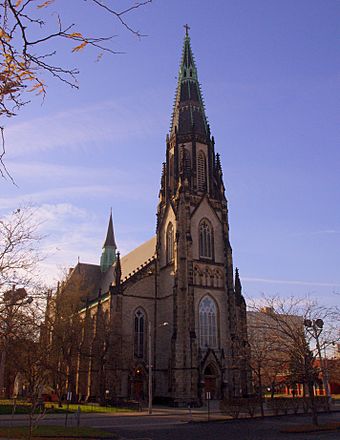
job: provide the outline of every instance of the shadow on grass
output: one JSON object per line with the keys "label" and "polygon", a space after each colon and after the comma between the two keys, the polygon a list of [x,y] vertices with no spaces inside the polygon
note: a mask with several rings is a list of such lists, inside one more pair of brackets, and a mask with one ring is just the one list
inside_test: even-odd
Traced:
{"label": "shadow on grass", "polygon": [[[114,434],[98,429],[87,427],[82,427],[78,428],[72,427],[65,428],[60,426],[38,426],[33,433],[33,438],[38,439],[38,438],[61,439],[108,439],[117,440],[119,437]],[[11,439],[23,439],[28,437],[29,430],[28,427],[10,427],[6,428],[0,428],[0,437]]]}

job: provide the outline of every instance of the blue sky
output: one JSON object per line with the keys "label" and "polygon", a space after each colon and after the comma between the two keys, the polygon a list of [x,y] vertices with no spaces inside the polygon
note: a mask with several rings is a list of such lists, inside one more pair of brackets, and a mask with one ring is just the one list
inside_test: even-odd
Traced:
{"label": "blue sky", "polygon": [[[183,24],[188,23],[211,130],[221,156],[230,214],[230,231],[235,266],[239,267],[246,295],[252,297],[262,294],[301,295],[310,294],[329,304],[337,304],[340,298],[333,292],[340,292],[340,240],[339,63],[337,30],[340,13],[340,3],[335,0],[210,0],[155,0],[151,5],[130,14],[129,22],[149,36],[140,41],[96,10],[89,10],[84,2],[55,2],[64,9],[64,21],[80,23],[80,30],[116,35],[112,48],[123,51],[124,55],[104,55],[98,63],[92,49],[71,55],[70,46],[57,45],[59,62],[80,67],[79,90],[72,90],[63,84],[47,79],[48,94],[43,104],[37,97],[17,117],[6,121],[7,143],[7,164],[19,187],[2,180],[0,188],[0,211],[3,215],[20,205],[30,203],[35,205],[47,236],[43,246],[48,255],[41,268],[46,277],[53,283],[61,267],[74,266],[79,255],[80,261],[98,263],[106,231],[109,211],[112,205],[118,246],[123,254],[153,235],[162,161],[165,156],[165,138],[169,125],[184,34]],[[123,8],[129,2],[119,1]]]}

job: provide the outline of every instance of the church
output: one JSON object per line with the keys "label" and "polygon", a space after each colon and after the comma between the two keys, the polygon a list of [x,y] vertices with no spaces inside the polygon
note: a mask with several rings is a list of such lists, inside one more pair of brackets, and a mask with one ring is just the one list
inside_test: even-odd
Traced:
{"label": "church", "polygon": [[79,312],[82,324],[81,342],[76,367],[74,391],[81,400],[98,400],[103,395],[112,400],[148,400],[150,368],[152,368],[152,395],[154,401],[182,405],[188,404],[201,405],[207,398],[218,399],[246,395],[250,393],[249,346],[247,339],[246,307],[238,271],[234,271],[231,245],[229,235],[228,206],[219,154],[215,153],[215,143],[208,123],[187,26],[185,35],[170,131],[166,139],[165,160],[162,167],[157,214],[156,235],[123,257],[118,253],[111,214],[99,265],[79,263],[70,271],[67,283],[80,277],[83,290],[90,287],[90,293]]}

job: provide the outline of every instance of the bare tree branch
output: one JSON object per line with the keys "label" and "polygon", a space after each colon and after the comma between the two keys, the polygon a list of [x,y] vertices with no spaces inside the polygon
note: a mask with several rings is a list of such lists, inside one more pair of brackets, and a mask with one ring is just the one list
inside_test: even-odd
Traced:
{"label": "bare tree branch", "polygon": [[[45,73],[57,79],[73,88],[78,88],[76,77],[80,73],[78,69],[53,64],[50,59],[57,54],[55,50],[46,50],[46,44],[51,44],[60,38],[66,42],[77,43],[71,48],[71,52],[79,52],[90,46],[100,51],[99,59],[104,52],[112,54],[122,54],[123,52],[114,50],[110,44],[116,35],[102,36],[97,37],[77,32],[75,23],[63,25],[61,17],[63,10],[67,10],[67,6],[60,6],[57,15],[57,20],[52,29],[48,19],[45,19],[46,10],[54,4],[54,0],[49,0],[37,4],[36,0],[0,0],[0,117],[13,117],[26,104],[31,100],[25,98],[33,92],[44,97],[47,91],[44,78]],[[146,36],[130,25],[125,17],[133,11],[149,4],[153,0],[147,0],[135,3],[120,12],[101,0],[82,0],[88,4],[97,7],[117,21],[121,27],[139,38]],[[0,155],[0,177],[8,178],[14,183],[13,179],[5,165],[4,158],[6,152],[2,125],[1,132],[2,145]],[[37,29],[41,35],[37,36]]]}

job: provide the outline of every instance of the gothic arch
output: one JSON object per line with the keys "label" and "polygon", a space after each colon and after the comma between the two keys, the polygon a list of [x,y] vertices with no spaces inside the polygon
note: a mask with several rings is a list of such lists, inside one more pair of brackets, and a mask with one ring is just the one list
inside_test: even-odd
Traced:
{"label": "gothic arch", "polygon": [[147,395],[147,372],[143,364],[138,363],[130,370],[128,378],[128,391],[130,398],[139,402],[144,401]]}
{"label": "gothic arch", "polygon": [[211,222],[207,218],[203,218],[199,224],[199,232],[198,230],[199,236],[199,257],[207,259],[213,259],[214,253],[214,237],[213,228]]}
{"label": "gothic arch", "polygon": [[209,393],[209,399],[219,399],[221,396],[221,373],[220,369],[216,363],[213,359],[209,359],[203,369],[202,373],[204,385],[204,398],[208,397],[207,393]]}
{"label": "gothic arch", "polygon": [[147,329],[147,315],[142,307],[139,307],[134,310],[133,317],[133,341],[134,357],[141,359],[145,358],[146,347]]}
{"label": "gothic arch", "polygon": [[203,151],[198,152],[197,165],[197,185],[198,191],[205,192],[207,189],[207,170],[206,157]]}
{"label": "gothic arch", "polygon": [[183,145],[181,152],[181,168],[184,173],[187,177],[189,177],[191,173],[191,155],[188,149],[186,149]]}
{"label": "gothic arch", "polygon": [[211,295],[208,294],[203,297],[199,303],[198,309],[199,319],[199,336],[200,346],[202,349],[213,348],[217,348],[219,344],[218,337],[218,308],[217,303]]}
{"label": "gothic arch", "polygon": [[213,282],[213,273],[209,267],[207,266],[206,265],[204,272],[204,278],[203,285],[206,287],[214,287]]}
{"label": "gothic arch", "polygon": [[216,269],[214,273],[214,287],[218,288],[222,288],[223,286],[223,276],[222,272],[218,269]]}
{"label": "gothic arch", "polygon": [[166,234],[166,261],[167,263],[171,263],[174,259],[174,230],[173,226],[171,222],[168,223]]}

